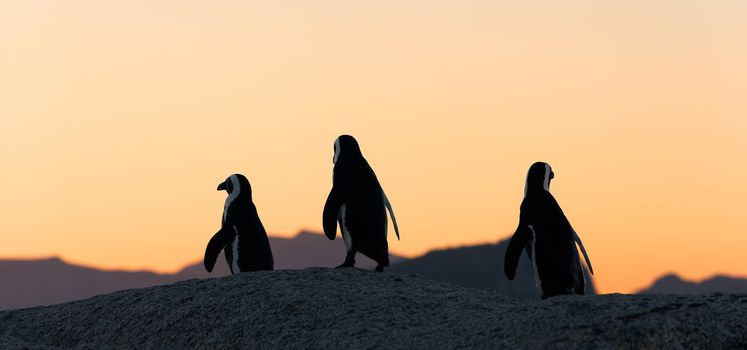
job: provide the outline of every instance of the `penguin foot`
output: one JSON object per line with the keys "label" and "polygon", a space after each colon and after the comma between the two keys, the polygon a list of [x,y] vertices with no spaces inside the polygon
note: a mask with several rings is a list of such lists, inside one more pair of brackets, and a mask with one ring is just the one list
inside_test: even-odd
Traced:
{"label": "penguin foot", "polygon": [[344,263],[336,267],[335,268],[335,269],[346,268],[350,268],[354,267],[354,264],[350,264]]}
{"label": "penguin foot", "polygon": [[354,251],[348,251],[346,255],[346,257],[342,265],[337,266],[336,269],[339,268],[343,268],[354,267],[355,263],[355,256],[356,252]]}
{"label": "penguin foot", "polygon": [[344,263],[336,267],[336,269],[343,268],[350,268],[354,267],[355,261],[353,260],[348,260],[346,259]]}
{"label": "penguin foot", "polygon": [[377,265],[374,271],[381,272],[383,272],[384,268],[384,265],[378,264],[380,265]]}

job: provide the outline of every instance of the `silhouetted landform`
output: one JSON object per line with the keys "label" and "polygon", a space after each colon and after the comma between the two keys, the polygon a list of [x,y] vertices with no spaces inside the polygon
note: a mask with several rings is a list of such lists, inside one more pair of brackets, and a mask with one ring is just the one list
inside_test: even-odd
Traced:
{"label": "silhouetted landform", "polygon": [[[534,272],[526,252],[522,253],[517,271],[517,276],[513,281],[509,281],[504,274],[504,257],[508,241],[507,239],[496,244],[488,244],[432,251],[421,257],[408,260],[390,268],[390,272],[417,273],[438,281],[452,283],[467,287],[485,289],[495,289],[499,292],[509,296],[539,298],[540,294],[535,285]],[[597,294],[587,271],[586,276],[587,285],[586,294]]]}
{"label": "silhouetted landform", "polygon": [[658,279],[649,287],[638,292],[638,294],[672,294],[689,295],[715,293],[747,294],[747,279],[722,276],[718,275],[704,280],[700,282],[687,281],[674,274],[668,274]]}
{"label": "silhouetted landform", "polygon": [[[159,274],[148,271],[135,272],[127,271],[108,271],[66,263],[58,258],[35,260],[0,260],[0,310],[53,304],[82,299],[119,290],[155,286],[195,278],[206,278],[226,276],[230,274],[222,254],[212,274],[205,272],[202,261],[188,266],[175,274]],[[341,237],[332,242],[322,235],[308,232],[302,232],[293,238],[285,238],[271,237],[271,245],[275,256],[277,269],[295,269],[309,267],[330,267],[337,266],[344,260],[346,249]],[[358,260],[360,267],[372,269],[375,265],[373,261],[359,255]],[[393,255],[389,258],[395,264],[404,260],[400,257]]]}
{"label": "silhouetted landform", "polygon": [[173,275],[161,275],[147,271],[136,272],[126,271],[105,271],[81,266],[71,265],[58,258],[39,260],[8,260],[0,261],[0,309],[6,309],[53,304],[80,299],[124,289],[139,288],[175,282],[179,279]]}
{"label": "silhouetted landform", "polygon": [[123,291],[66,304],[0,312],[0,348],[19,349],[137,349],[155,348],[184,349],[206,348],[215,349],[311,348],[316,349],[478,348],[565,349],[569,348],[642,349],[680,348],[734,349],[747,347],[747,334],[744,321],[747,317],[747,295],[676,296],[672,295],[632,295],[560,296],[544,300],[510,298],[494,290],[473,289],[434,281],[419,275],[387,272],[379,273],[357,269],[314,269],[263,271],[221,278],[184,281],[165,286]]}

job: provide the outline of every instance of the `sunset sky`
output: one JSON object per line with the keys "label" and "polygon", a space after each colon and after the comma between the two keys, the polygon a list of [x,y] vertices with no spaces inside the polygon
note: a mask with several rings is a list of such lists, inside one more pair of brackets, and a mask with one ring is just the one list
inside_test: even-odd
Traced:
{"label": "sunset sky", "polygon": [[260,217],[271,236],[292,236],[302,229],[321,231],[321,211],[331,185],[333,141],[340,133],[354,134],[378,176],[396,212],[403,240],[390,240],[390,251],[412,258],[431,249],[490,242],[509,237],[516,227],[527,168],[535,161],[548,161],[557,175],[550,188],[589,251],[600,292],[633,292],[668,271],[699,280],[716,273],[747,276],[747,19],[746,1],[460,1],[41,1],[1,2],[0,8],[0,258],[62,257],[69,261],[103,268],[148,269],[168,273],[201,259],[207,241],[218,228],[226,194],[214,188],[229,175],[240,171],[251,181]]}

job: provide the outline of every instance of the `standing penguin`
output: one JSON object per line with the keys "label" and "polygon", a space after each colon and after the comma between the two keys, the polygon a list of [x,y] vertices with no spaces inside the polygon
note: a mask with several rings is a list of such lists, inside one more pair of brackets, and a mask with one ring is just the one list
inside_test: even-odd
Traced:
{"label": "standing penguin", "polygon": [[225,203],[221,228],[210,240],[207,246],[204,258],[204,267],[211,273],[222,248],[232,274],[249,271],[268,270],[273,270],[274,265],[272,253],[266,232],[260,220],[251,195],[251,187],[246,177],[240,174],[233,174],[217,187],[218,191],[224,190],[229,193]]}
{"label": "standing penguin", "polygon": [[585,279],[576,244],[580,247],[588,267],[593,275],[593,270],[583,244],[549,190],[550,181],[555,177],[549,163],[537,162],[530,167],[525,184],[525,196],[521,204],[519,225],[510,241],[505,254],[504,271],[509,281],[514,279],[522,250],[526,249],[534,269],[535,281],[543,299],[562,294],[585,294]]}
{"label": "standing penguin", "polygon": [[363,156],[357,142],[352,136],[342,135],[336,139],[334,144],[333,169],[333,186],[326,201],[323,213],[323,224],[325,235],[331,240],[335,240],[338,221],[347,250],[347,254],[344,263],[338,267],[353,267],[355,263],[355,253],[360,252],[377,262],[376,271],[383,271],[384,267],[389,266],[387,235],[388,224],[386,210],[388,210],[393,222],[394,227],[398,240],[399,234],[397,223],[391,205],[384,192],[374,172]]}

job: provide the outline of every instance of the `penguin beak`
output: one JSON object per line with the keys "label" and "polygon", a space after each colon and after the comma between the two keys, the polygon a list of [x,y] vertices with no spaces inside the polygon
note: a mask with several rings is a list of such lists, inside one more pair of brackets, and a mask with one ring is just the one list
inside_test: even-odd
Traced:
{"label": "penguin beak", "polygon": [[226,189],[226,184],[225,182],[218,184],[217,191],[227,190]]}
{"label": "penguin beak", "polygon": [[549,178],[550,179],[554,179],[554,172],[551,172]]}

